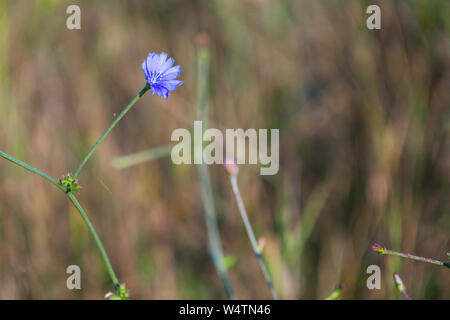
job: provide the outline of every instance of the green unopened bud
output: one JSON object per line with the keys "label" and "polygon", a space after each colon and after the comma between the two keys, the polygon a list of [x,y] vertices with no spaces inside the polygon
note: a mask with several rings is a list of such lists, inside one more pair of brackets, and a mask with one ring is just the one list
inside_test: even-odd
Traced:
{"label": "green unopened bud", "polygon": [[119,297],[122,299],[120,300],[125,300],[129,299],[129,293],[127,288],[126,287],[125,283],[121,283],[123,284],[120,284],[119,291],[118,289]]}
{"label": "green unopened bud", "polygon": [[129,296],[129,292],[126,287],[125,283],[123,283],[121,284],[116,286],[116,293],[108,292],[105,296],[106,299],[111,300],[128,300],[130,295]]}
{"label": "green unopened bud", "polygon": [[78,179],[74,178],[72,174],[71,173],[67,173],[69,174],[64,175],[60,178],[59,179],[59,184],[65,187],[66,189],[66,193],[68,193],[73,191],[77,191],[82,188],[81,187],[78,181]]}

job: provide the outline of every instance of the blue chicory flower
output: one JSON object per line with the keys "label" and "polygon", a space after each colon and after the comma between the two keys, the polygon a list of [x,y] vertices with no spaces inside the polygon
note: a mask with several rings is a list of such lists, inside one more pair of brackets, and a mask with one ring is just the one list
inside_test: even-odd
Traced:
{"label": "blue chicory flower", "polygon": [[151,88],[152,96],[155,92],[159,96],[163,96],[167,99],[170,91],[174,91],[180,85],[185,81],[181,80],[174,80],[180,76],[181,68],[179,65],[173,67],[174,61],[171,57],[167,59],[168,55],[163,52],[161,54],[155,53],[150,53],[147,58],[143,61],[142,66],[147,81]]}

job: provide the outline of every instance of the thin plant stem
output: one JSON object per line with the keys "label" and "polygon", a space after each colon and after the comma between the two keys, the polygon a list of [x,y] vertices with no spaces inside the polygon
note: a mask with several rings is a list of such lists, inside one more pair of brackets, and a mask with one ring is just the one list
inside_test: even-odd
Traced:
{"label": "thin plant stem", "polygon": [[224,287],[228,299],[235,299],[234,289],[231,283],[225,262],[220,236],[218,228],[213,197],[209,172],[205,164],[201,164],[197,166],[201,184],[201,195],[204,208],[205,219],[207,231],[209,248],[214,265]]}
{"label": "thin plant stem", "polygon": [[[236,299],[233,286],[231,282],[225,262],[221,240],[217,221],[209,171],[209,169],[203,162],[197,166],[200,181],[201,195],[204,208],[204,213],[207,232],[209,249],[212,260],[217,273],[224,287],[228,299]],[[197,75],[198,96],[197,113],[199,119],[203,121],[205,127],[208,119],[208,108],[209,88],[208,83],[209,79],[210,58],[209,49],[206,47],[200,47],[198,52]],[[202,149],[193,151],[202,154]],[[196,148],[202,148],[201,143]]]}
{"label": "thin plant stem", "polygon": [[[1,151],[0,152],[0,156],[27,170],[36,174],[42,177],[55,185],[67,195],[82,217],[93,237],[99,249],[106,266],[109,274],[116,290],[120,289],[120,284],[111,265],[109,258],[97,233],[94,227],[90,221],[87,214],[82,207],[73,193],[58,182],[58,181],[37,169]],[[77,168],[73,176],[74,180],[76,180],[81,170],[95,151],[116,125],[142,96],[151,88],[147,82],[145,86],[121,112],[114,120],[94,145],[90,149]]]}
{"label": "thin plant stem", "polygon": [[101,143],[108,135],[117,124],[133,106],[150,88],[148,82],[145,87],[141,90],[121,112],[114,120],[98,140],[91,148],[84,158],[83,158],[81,162],[77,168],[74,173],[74,178],[77,178],[81,170],[98,147]]}
{"label": "thin plant stem", "polygon": [[420,261],[432,264],[443,266],[450,268],[450,263],[437,260],[414,255],[406,253],[394,251],[386,248],[376,243],[372,245],[372,249],[379,254],[396,256],[408,259],[417,260],[415,261]]}
{"label": "thin plant stem", "polygon": [[260,252],[259,251],[257,242],[244,205],[238,186],[237,181],[237,175],[230,175],[230,179],[232,187],[233,192],[237,202],[239,211],[241,215],[243,221],[249,238],[254,252],[258,260],[258,262],[263,273],[266,281],[271,291],[273,299],[277,300],[278,298],[277,294],[275,290],[269,273],[265,263]]}
{"label": "thin plant stem", "polygon": [[404,297],[408,300],[412,300],[412,298],[408,295],[406,291],[403,291],[403,293]]}
{"label": "thin plant stem", "polygon": [[58,187],[60,190],[65,191],[64,187],[59,184],[58,181],[51,177],[45,173],[11,156],[7,154],[0,150],[0,156],[23,168],[42,177]]}
{"label": "thin plant stem", "polygon": [[97,233],[84,210],[73,193],[71,192],[67,192],[67,189],[63,186],[56,180],[45,173],[21,161],[16,159],[0,150],[0,156],[27,170],[40,176],[58,187],[61,191],[65,193],[74,205],[79,212],[85,222],[95,241],[101,253],[103,259],[108,270],[110,276],[115,288],[119,288],[120,285],[118,280],[113,269],[107,254]]}
{"label": "thin plant stem", "polygon": [[79,212],[85,222],[95,241],[104,261],[111,279],[113,283],[115,288],[119,288],[120,284],[117,278],[105,249],[98,235],[87,214],[73,193],[71,192],[67,193],[67,195],[75,207]]}

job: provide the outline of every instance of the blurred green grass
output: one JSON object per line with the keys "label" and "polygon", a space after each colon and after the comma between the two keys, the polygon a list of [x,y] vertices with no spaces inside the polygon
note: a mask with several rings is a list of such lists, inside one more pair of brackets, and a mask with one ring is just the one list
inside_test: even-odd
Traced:
{"label": "blurred green grass", "polygon": [[[240,188],[256,233],[266,238],[265,257],[281,298],[325,298],[336,284],[345,282],[344,299],[400,298],[392,280],[392,272],[399,271],[411,298],[448,299],[450,293],[449,271],[419,263],[378,256],[369,251],[373,240],[395,249],[441,259],[449,249],[450,113],[450,2],[437,0],[361,1],[264,0],[190,1],[78,1],[82,16],[82,30],[66,30],[66,1],[0,1],[0,149],[56,177],[72,170],[118,112],[142,87],[145,80],[140,66],[149,51],[166,51],[182,66],[184,83],[167,101],[146,95],[105,141],[82,173],[80,198],[98,230],[120,279],[128,284],[133,298],[226,298],[209,256],[199,181],[195,166],[174,166],[167,156],[119,171],[110,164],[113,158],[170,144],[170,133],[179,126],[190,129],[196,116],[197,35],[207,33],[211,50],[209,126],[217,128],[280,128],[280,170],[277,176],[261,177],[255,166],[241,166]],[[5,161],[0,161],[0,298],[102,298],[111,284],[95,247],[78,214],[53,186]],[[237,258],[229,272],[238,298],[270,298],[269,293],[259,271],[235,207],[229,184],[221,166],[209,167],[225,254]],[[365,26],[365,8],[372,3],[382,7],[382,31],[368,31]],[[82,271],[82,291],[69,291],[65,287],[67,265],[78,264]],[[373,291],[366,289],[366,267],[371,264],[381,265],[383,277],[381,290]]]}

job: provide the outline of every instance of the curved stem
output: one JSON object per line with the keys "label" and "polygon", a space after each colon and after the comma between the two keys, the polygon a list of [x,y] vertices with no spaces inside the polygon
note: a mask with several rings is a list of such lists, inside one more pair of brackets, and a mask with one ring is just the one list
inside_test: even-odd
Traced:
{"label": "curved stem", "polygon": [[133,99],[121,112],[114,120],[111,124],[98,140],[91,148],[79,165],[75,171],[74,176],[75,180],[77,178],[81,170],[98,147],[101,143],[108,135],[111,131],[117,124],[133,106],[150,88],[147,82],[146,86],[133,98]]}
{"label": "curved stem", "polygon": [[258,262],[263,273],[266,281],[272,293],[273,299],[277,300],[278,298],[277,294],[273,286],[271,278],[261,254],[259,251],[256,239],[245,208],[238,186],[237,181],[237,176],[230,176],[231,185],[238,205],[239,211],[243,220],[244,224],[252,246],[254,252],[258,260]]}
{"label": "curved stem", "polygon": [[116,289],[121,285],[120,284],[117,278],[105,249],[97,233],[88,216],[75,196],[72,192],[67,193],[68,197],[79,212],[85,222],[95,241],[101,253],[103,259],[107,268],[111,279]]}
{"label": "curved stem", "polygon": [[65,188],[61,185],[53,178],[37,169],[21,161],[16,159],[0,150],[0,156],[27,170],[40,176],[57,186],[60,190],[67,194],[67,195],[81,215],[93,237],[100,251],[107,268],[112,281],[117,289],[120,285],[118,280],[113,269],[107,254],[97,233],[84,210],[73,193],[69,192],[67,193]]}
{"label": "curved stem", "polygon": [[65,191],[64,187],[59,184],[58,181],[48,175],[33,167],[7,154],[0,150],[0,156],[23,168],[42,177],[57,186],[60,190]]}

